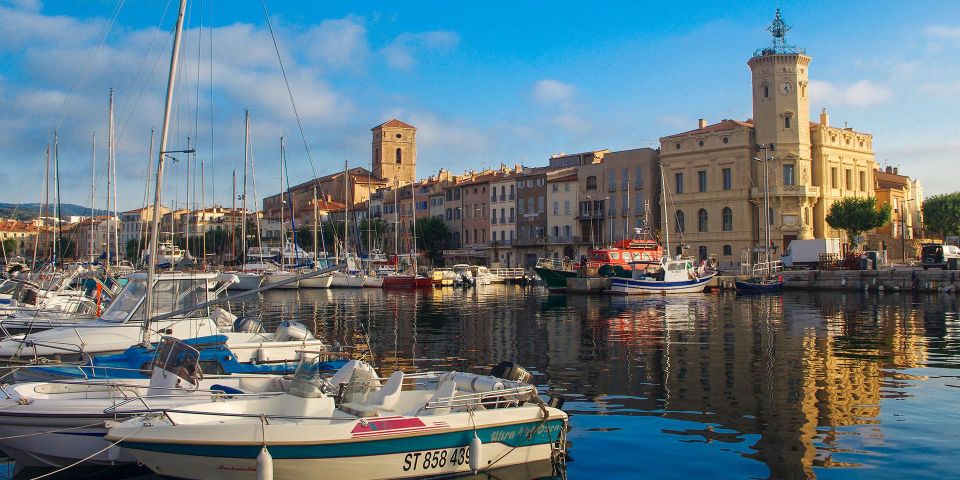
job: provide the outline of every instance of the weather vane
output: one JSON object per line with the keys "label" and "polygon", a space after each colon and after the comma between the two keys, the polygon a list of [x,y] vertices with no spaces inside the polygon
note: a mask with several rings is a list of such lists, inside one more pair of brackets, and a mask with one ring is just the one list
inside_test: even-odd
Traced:
{"label": "weather vane", "polygon": [[779,54],[804,53],[803,49],[787,44],[785,38],[787,32],[792,28],[784,22],[781,15],[780,8],[776,9],[775,17],[771,24],[765,29],[773,35],[772,47],[763,48],[755,52],[755,56],[775,54]]}

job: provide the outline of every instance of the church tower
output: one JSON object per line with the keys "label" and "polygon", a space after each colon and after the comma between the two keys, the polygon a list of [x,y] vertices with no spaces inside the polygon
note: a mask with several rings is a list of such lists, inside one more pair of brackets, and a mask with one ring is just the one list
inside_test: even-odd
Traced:
{"label": "church tower", "polygon": [[401,185],[407,185],[414,182],[416,178],[416,128],[396,119],[392,119],[372,129],[372,158],[373,174],[386,181],[388,185],[393,186],[395,180]]}
{"label": "church tower", "polygon": [[773,36],[772,45],[756,51],[748,63],[752,73],[753,101],[753,119],[757,144],[776,144],[777,157],[794,156],[799,160],[807,162],[808,172],[810,159],[809,96],[808,68],[811,59],[802,49],[786,44],[785,35],[790,29],[782,19],[778,8],[774,20],[767,29]]}

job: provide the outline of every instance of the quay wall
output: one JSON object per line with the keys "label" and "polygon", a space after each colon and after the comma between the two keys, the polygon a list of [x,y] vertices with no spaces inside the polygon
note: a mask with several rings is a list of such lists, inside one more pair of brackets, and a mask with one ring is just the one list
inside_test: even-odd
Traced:
{"label": "quay wall", "polygon": [[[934,269],[929,270],[907,269],[860,270],[848,270],[824,271],[819,270],[799,271],[783,271],[784,289],[811,290],[882,291],[890,292],[903,291],[919,291],[956,293],[960,287],[960,271],[953,271]],[[723,290],[734,289],[734,282],[739,279],[746,279],[746,276],[728,275],[717,275],[709,286]]]}

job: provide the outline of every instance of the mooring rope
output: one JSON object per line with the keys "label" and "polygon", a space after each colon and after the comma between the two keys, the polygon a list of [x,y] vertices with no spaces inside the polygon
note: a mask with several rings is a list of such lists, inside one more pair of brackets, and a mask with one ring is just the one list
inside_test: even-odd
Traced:
{"label": "mooring rope", "polygon": [[66,466],[33,478],[30,480],[39,480],[57,474],[75,466],[79,465],[87,461],[113,447],[138,432],[145,427],[143,425],[132,432],[128,434],[104,448],[97,451],[78,461]]}

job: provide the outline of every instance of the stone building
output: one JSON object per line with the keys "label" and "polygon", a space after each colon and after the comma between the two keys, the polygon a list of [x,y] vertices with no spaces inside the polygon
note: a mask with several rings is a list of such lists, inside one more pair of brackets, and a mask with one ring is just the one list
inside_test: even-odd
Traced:
{"label": "stone building", "polygon": [[[778,13],[768,29],[773,35],[773,45],[756,51],[748,62],[752,75],[753,118],[746,121],[724,120],[713,125],[701,120],[697,129],[661,138],[660,156],[666,181],[667,222],[674,248],[681,241],[689,245],[691,255],[702,257],[713,254],[725,265],[751,260],[764,246],[764,222],[770,223],[772,248],[779,253],[794,239],[840,237],[839,233],[826,226],[825,216],[831,205],[844,197],[872,195],[874,160],[871,135],[848,128],[831,127],[825,109],[818,124],[809,120],[809,67],[811,59],[803,50],[786,43],[785,34],[789,29]],[[765,170],[768,179],[769,209],[763,212]]]}
{"label": "stone building", "polygon": [[874,172],[875,182],[875,193],[878,205],[890,205],[891,209],[890,221],[883,227],[876,229],[875,233],[897,239],[902,238],[913,239],[914,225],[911,202],[911,186],[910,178],[904,175],[900,175],[897,167],[888,166],[883,170],[878,170]]}
{"label": "stone building", "polygon": [[579,258],[578,247],[580,240],[576,227],[577,223],[578,187],[576,167],[561,167],[548,172],[546,180],[547,184],[546,201],[547,205],[546,228],[546,256],[558,260],[564,257],[574,259]]}
{"label": "stone building", "polygon": [[528,267],[534,266],[539,258],[546,256],[547,224],[547,209],[546,204],[547,188],[546,184],[547,176],[550,167],[538,167],[534,168],[526,168],[516,176],[517,196],[516,239],[514,243],[514,253],[518,262],[518,266]]}
{"label": "stone building", "polygon": [[398,183],[402,185],[408,185],[416,181],[416,159],[417,155],[416,142],[416,128],[397,119],[392,119],[372,129],[372,157],[373,173],[377,178],[386,180],[389,184]]}

